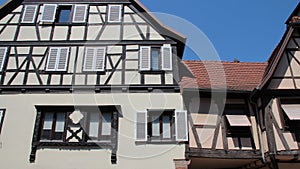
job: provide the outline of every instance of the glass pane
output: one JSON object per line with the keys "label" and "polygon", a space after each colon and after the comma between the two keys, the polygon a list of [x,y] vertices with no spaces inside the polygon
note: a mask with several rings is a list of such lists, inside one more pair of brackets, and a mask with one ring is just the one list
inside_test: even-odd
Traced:
{"label": "glass pane", "polygon": [[44,122],[44,124],[43,129],[46,130],[51,130],[52,129],[53,117],[54,114],[52,113],[45,113]]}
{"label": "glass pane", "polygon": [[152,136],[157,137],[158,136],[159,138],[160,134],[160,125],[159,116],[152,116]]}
{"label": "glass pane", "polygon": [[62,140],[63,138],[63,132],[56,132],[55,131],[53,140]]}
{"label": "glass pane", "polygon": [[168,116],[163,116],[163,120],[162,118],[163,122],[163,138],[171,138],[171,132],[170,121],[170,117]]}
{"label": "glass pane", "polygon": [[44,140],[50,140],[51,130],[43,130],[42,133],[41,139]]}
{"label": "glass pane", "polygon": [[103,113],[102,116],[102,135],[111,135],[111,113]]}
{"label": "glass pane", "polygon": [[59,22],[69,22],[70,17],[71,9],[70,7],[64,7],[60,9],[59,12]]}
{"label": "glass pane", "polygon": [[152,69],[153,70],[159,70],[159,51],[157,50],[152,50],[151,55]]}
{"label": "glass pane", "polygon": [[65,120],[65,114],[63,113],[57,113],[56,123],[55,132],[64,132]]}
{"label": "glass pane", "polygon": [[91,113],[90,116],[89,131],[89,137],[92,138],[96,139],[98,138],[99,124],[99,113]]}

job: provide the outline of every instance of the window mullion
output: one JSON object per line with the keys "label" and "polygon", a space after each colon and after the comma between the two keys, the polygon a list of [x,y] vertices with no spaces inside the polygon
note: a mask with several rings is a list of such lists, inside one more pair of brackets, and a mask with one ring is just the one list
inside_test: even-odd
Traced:
{"label": "window mullion", "polygon": [[55,136],[55,131],[56,123],[57,113],[54,113],[53,116],[53,120],[51,132],[50,136],[50,140],[54,140],[53,139]]}
{"label": "window mullion", "polygon": [[100,114],[99,117],[99,124],[98,128],[99,126],[98,130],[99,128],[98,133],[98,141],[101,141],[102,139],[102,127],[103,119],[102,121],[103,117],[102,113],[102,112],[98,114]]}

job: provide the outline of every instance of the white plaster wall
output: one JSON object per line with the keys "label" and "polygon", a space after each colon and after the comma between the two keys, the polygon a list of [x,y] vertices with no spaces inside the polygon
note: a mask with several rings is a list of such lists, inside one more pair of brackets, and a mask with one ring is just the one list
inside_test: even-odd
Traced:
{"label": "white plaster wall", "polygon": [[[29,94],[1,95],[0,103],[0,107],[6,109],[6,114],[0,138],[1,145],[0,150],[0,158],[1,168],[43,169],[50,169],[54,168],[61,169],[96,169],[101,168],[110,169],[108,168],[121,169],[128,168],[132,169],[175,168],[173,159],[184,159],[184,154],[185,146],[172,144],[166,145],[152,145],[148,144],[140,145],[136,145],[134,139],[134,120],[136,111],[143,111],[147,109],[162,109],[160,108],[183,110],[181,95],[179,93],[173,94],[125,94]],[[31,144],[36,114],[35,105],[121,105],[123,117],[119,118],[118,161],[116,165],[112,165],[110,161],[110,153],[106,150],[75,150],[43,149],[37,151],[36,160],[33,164],[29,164],[29,156],[31,149]]]}

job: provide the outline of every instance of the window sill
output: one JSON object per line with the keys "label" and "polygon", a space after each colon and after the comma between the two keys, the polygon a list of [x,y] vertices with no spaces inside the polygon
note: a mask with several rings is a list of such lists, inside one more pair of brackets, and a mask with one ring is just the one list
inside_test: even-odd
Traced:
{"label": "window sill", "polygon": [[177,144],[182,144],[186,143],[184,141],[180,141],[170,140],[171,141],[164,140],[160,141],[162,140],[158,140],[156,141],[135,141],[136,146],[137,145],[148,144],[159,145],[163,145],[174,144],[172,145]]}
{"label": "window sill", "polygon": [[67,149],[103,149],[112,149],[112,142],[71,142],[53,141],[43,141],[45,140],[38,142],[38,147],[41,148],[50,148]]}
{"label": "window sill", "polygon": [[138,71],[142,74],[163,74],[167,72],[168,71],[160,70],[149,70],[145,71],[143,70]]}

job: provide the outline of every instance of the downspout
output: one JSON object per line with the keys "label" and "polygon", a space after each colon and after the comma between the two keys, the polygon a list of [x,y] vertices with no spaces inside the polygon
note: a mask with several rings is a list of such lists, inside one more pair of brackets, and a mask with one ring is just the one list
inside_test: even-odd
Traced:
{"label": "downspout", "polygon": [[255,117],[256,115],[258,129],[256,130],[258,130],[258,134],[260,145],[261,154],[262,158],[263,164],[266,164],[267,163],[264,151],[264,146],[262,137],[261,124],[260,126],[261,122],[261,121],[258,110],[258,106],[257,103],[252,100],[252,99],[255,93],[256,94],[258,90],[256,87],[255,89],[250,96],[250,100],[249,98],[250,104],[252,104],[255,108]]}

